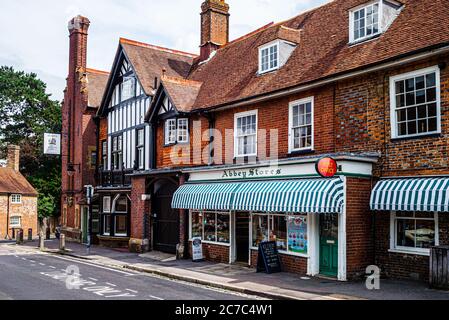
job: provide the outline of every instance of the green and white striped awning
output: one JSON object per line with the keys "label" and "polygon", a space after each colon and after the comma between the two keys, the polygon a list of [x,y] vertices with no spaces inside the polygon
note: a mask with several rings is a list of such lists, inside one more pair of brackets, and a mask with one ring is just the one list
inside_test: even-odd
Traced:
{"label": "green and white striped awning", "polygon": [[321,179],[299,180],[254,182],[206,184],[187,184],[180,187],[173,197],[172,207],[177,209],[243,211],[278,212],[301,213],[339,213],[343,212],[344,196],[344,184],[342,180],[338,179]]}
{"label": "green and white striped awning", "polygon": [[406,211],[449,212],[449,178],[414,178],[412,179],[389,179],[378,182],[373,191],[371,197],[370,205],[372,210],[383,211]]}

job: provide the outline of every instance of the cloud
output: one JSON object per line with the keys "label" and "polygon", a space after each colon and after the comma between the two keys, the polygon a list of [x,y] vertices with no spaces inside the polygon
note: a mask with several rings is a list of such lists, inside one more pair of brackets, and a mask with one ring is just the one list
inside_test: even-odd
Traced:
{"label": "cloud", "polygon": [[[2,9],[0,13],[0,29],[2,33],[0,40],[0,65],[10,65],[18,69],[37,73],[40,78],[48,84],[48,91],[57,99],[62,99],[68,63],[68,38],[67,23],[70,18],[78,14],[86,15],[91,21],[88,48],[88,66],[99,69],[110,70],[120,37],[124,37],[190,52],[198,53],[200,33],[200,6],[203,0],[172,0],[168,1],[150,0],[57,0],[23,0],[19,1],[2,1]],[[327,0],[227,0],[231,8],[230,37],[234,39],[266,24],[272,21],[281,21],[294,16],[306,9],[322,4]]]}

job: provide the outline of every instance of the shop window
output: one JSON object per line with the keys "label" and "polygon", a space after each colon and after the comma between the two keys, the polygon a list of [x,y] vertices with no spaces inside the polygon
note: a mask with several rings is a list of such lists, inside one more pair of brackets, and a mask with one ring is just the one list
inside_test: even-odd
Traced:
{"label": "shop window", "polygon": [[125,196],[121,196],[115,201],[114,212],[115,213],[127,213],[127,197]]}
{"label": "shop window", "polygon": [[438,221],[436,213],[425,213],[403,212],[392,213],[391,224],[391,228],[394,235],[391,250],[400,250],[421,253],[429,253],[432,246],[438,245]]}
{"label": "shop window", "polygon": [[128,231],[127,230],[127,217],[122,215],[117,215],[119,216],[115,216],[115,235],[118,236],[127,236]]}
{"label": "shop window", "polygon": [[111,215],[104,215],[103,218],[103,235],[110,235],[111,229]]}
{"label": "shop window", "polygon": [[228,213],[212,212],[206,212],[202,213],[198,212],[191,212],[190,229],[190,238],[201,237],[203,241],[227,244],[231,243],[230,242],[230,216]]}
{"label": "shop window", "polygon": [[277,247],[279,251],[291,254],[307,255],[308,251],[308,220],[306,215],[277,215],[255,214],[252,217],[252,243],[254,248],[257,248],[261,242],[268,241],[273,241],[277,243]]}
{"label": "shop window", "polygon": [[103,197],[103,212],[106,213],[110,213],[111,211],[110,212],[111,206],[111,198],[110,196],[107,196]]}
{"label": "shop window", "polygon": [[253,242],[253,247],[258,247],[261,242],[269,241],[268,240],[268,216],[266,215],[254,215],[252,219],[252,229],[253,239],[252,244]]}

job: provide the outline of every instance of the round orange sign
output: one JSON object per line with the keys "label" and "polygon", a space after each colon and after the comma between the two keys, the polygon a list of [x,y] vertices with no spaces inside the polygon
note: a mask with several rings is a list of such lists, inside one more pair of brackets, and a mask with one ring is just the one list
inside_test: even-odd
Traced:
{"label": "round orange sign", "polygon": [[325,178],[329,178],[334,177],[337,173],[338,168],[337,167],[337,163],[334,159],[329,157],[325,157],[317,161],[316,168],[317,172],[323,177]]}

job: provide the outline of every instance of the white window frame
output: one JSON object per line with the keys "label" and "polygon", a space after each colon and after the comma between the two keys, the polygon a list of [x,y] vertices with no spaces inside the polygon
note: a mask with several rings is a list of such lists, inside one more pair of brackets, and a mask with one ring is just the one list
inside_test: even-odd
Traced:
{"label": "white window frame", "polygon": [[[177,143],[176,142],[176,138],[177,132],[176,127],[177,129],[177,123],[176,119],[167,119],[165,122],[165,129],[164,127],[165,135],[165,145],[169,145]],[[171,130],[174,130],[173,139],[171,139],[171,135],[170,134]],[[170,127],[173,126],[170,124],[173,124],[174,129]]]}
{"label": "white window frame", "polygon": [[[403,218],[396,218],[396,211],[391,211],[390,216],[390,247],[389,252],[398,253],[412,254],[419,255],[430,256],[430,249],[399,246],[397,244],[397,220]],[[435,246],[439,246],[439,229],[438,216],[438,212],[434,212],[434,216],[433,220],[435,224]],[[417,217],[409,218],[404,218],[402,219],[421,220],[431,221],[431,218],[415,218]],[[414,214],[412,211],[410,214]]]}
{"label": "white window frame", "polygon": [[[440,74],[440,70],[438,66],[434,66],[422,69],[390,77],[390,117],[391,133],[392,139],[408,138],[415,137],[426,136],[441,133],[441,97]],[[403,80],[410,78],[414,78],[434,72],[435,72],[436,99],[437,111],[436,109],[437,123],[437,130],[431,132],[419,133],[408,135],[398,135],[397,121],[396,104],[396,89],[395,82]]]}
{"label": "white window frame", "polygon": [[[107,196],[103,197],[103,213],[111,213],[111,198],[110,196]],[[105,206],[105,202],[109,203],[107,204],[109,205]],[[104,209],[107,208],[107,211]]]}
{"label": "white window frame", "polygon": [[[253,220],[254,216],[267,216],[268,222],[268,232],[272,231],[272,218],[276,216],[286,217],[303,216],[307,216],[307,226],[308,248],[308,253],[306,254],[292,252],[288,250],[288,242],[287,245],[287,250],[278,250],[281,254],[300,257],[307,258],[311,258],[311,250],[312,234],[311,214],[299,214],[301,213],[296,214],[276,213],[269,213],[251,212],[250,215],[251,216],[250,221],[250,250],[258,250],[258,248],[253,246]],[[288,223],[286,229],[288,236]]]}
{"label": "white window frame", "polygon": [[[194,210],[190,210],[189,213],[189,241],[193,241],[192,234],[192,218],[193,214],[200,214],[202,219],[204,219],[205,214],[215,214],[215,222],[217,223],[218,219],[218,215],[224,215],[229,217],[229,243],[220,242],[216,241],[211,241],[203,240],[204,238],[204,220],[202,220],[201,236],[202,242],[203,243],[216,245],[230,247],[232,241],[231,237],[232,231],[231,222],[232,216],[231,212],[223,211],[224,212],[218,211],[208,211]],[[215,225],[215,238],[217,241],[218,235],[218,231]]]}
{"label": "white window frame", "polygon": [[[290,102],[289,107],[289,131],[288,135],[289,143],[289,153],[300,151],[308,150],[313,151],[314,149],[315,134],[314,113],[314,97],[310,97]],[[298,148],[294,148],[294,144],[293,123],[293,107],[303,104],[308,104],[306,103],[311,103],[311,131],[312,129],[311,145],[310,147]]]}
{"label": "white window frame", "polygon": [[21,204],[22,202],[22,195],[20,194],[12,194],[11,197],[11,203],[14,204]]}
{"label": "white window frame", "polygon": [[[126,237],[128,232],[129,231],[124,232],[126,233],[121,233],[117,232],[117,224],[118,226],[117,219],[120,217],[124,217],[126,220],[127,224],[129,223],[129,220],[128,220],[126,215],[116,214],[118,215],[110,216],[114,218],[114,235],[120,237]],[[128,228],[129,226],[127,225],[127,230]]]}
{"label": "white window frame", "polygon": [[[16,228],[21,227],[22,223],[21,225],[22,220],[21,218],[23,217],[19,216],[12,216],[10,217],[9,226],[12,228]],[[18,219],[18,223],[12,223],[13,219]]]}
{"label": "white window frame", "polygon": [[[187,118],[181,118],[177,119],[177,124],[176,135],[177,143],[189,143],[189,119]],[[186,127],[185,131],[185,139],[181,139],[179,132],[180,132],[180,124],[181,122],[185,122]]]}
{"label": "white window frame", "polygon": [[[137,134],[136,140],[137,158],[136,156],[138,163],[138,168],[139,170],[144,169],[145,165],[145,130],[146,129],[142,128],[136,130],[136,136]],[[142,137],[142,141],[138,141],[141,139]],[[139,135],[142,134],[142,136]]]}
{"label": "white window frame", "polygon": [[[122,83],[121,84],[121,93],[120,102],[123,102],[130,99],[135,97],[136,93],[135,92],[135,87],[136,89],[135,83],[136,81],[134,77],[124,77],[124,79]],[[126,91],[126,96],[125,94]]]}
{"label": "white window frame", "polygon": [[[349,43],[359,43],[383,33],[382,25],[383,19],[383,0],[375,0],[377,1],[372,1],[368,3],[363,4],[354,8],[350,10],[349,15]],[[376,5],[374,4],[379,4],[378,19],[378,32],[370,35],[366,35],[366,26],[367,28],[366,19],[366,9],[371,6]],[[365,37],[360,37],[356,39],[354,37],[354,24],[355,20],[354,18],[355,12],[362,10],[360,9],[365,9]]]}
{"label": "white window frame", "polygon": [[[238,113],[234,115],[234,157],[237,158],[246,157],[257,156],[258,152],[258,110],[253,110],[246,112]],[[251,116],[255,116],[254,115],[256,116],[256,120],[255,147],[255,153],[249,154],[239,154],[238,151],[238,138],[242,136],[238,136],[238,130],[237,126],[238,122],[238,119]]]}
{"label": "white window frame", "polygon": [[[113,218],[113,215],[109,214],[105,214],[107,215],[104,215],[102,221],[103,219],[103,235],[106,236],[110,236],[111,233],[109,232],[105,232],[107,224],[106,223],[106,216],[108,216],[110,220],[111,219]],[[109,229],[110,227],[110,222],[112,221],[109,221]]]}
{"label": "white window frame", "polygon": [[[258,53],[259,65],[258,69],[259,74],[263,74],[271,71],[279,69],[280,65],[280,43],[279,39],[274,41],[260,47],[259,48],[259,55]],[[262,52],[267,49],[269,49],[275,46],[276,46],[277,50],[277,65],[274,67],[270,67],[270,60],[268,60],[268,69],[263,70],[262,67]]]}

